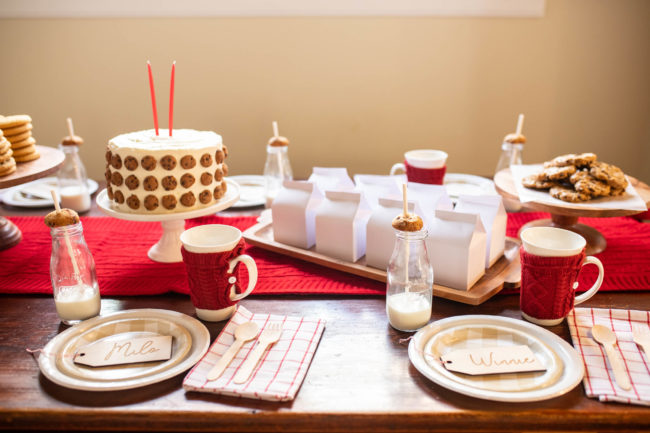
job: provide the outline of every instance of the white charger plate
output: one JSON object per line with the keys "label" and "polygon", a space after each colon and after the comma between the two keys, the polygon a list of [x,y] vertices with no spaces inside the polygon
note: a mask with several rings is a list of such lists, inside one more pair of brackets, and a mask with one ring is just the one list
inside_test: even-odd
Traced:
{"label": "white charger plate", "polygon": [[266,201],[266,182],[264,177],[259,175],[240,175],[236,176],[228,176],[228,179],[236,182],[240,188],[240,199],[231,207],[238,208],[264,205]]}
{"label": "white charger plate", "polygon": [[[478,315],[465,315],[440,320],[432,323],[419,330],[410,342],[408,351],[410,360],[417,370],[434,383],[456,392],[481,399],[508,402],[527,402],[544,400],[560,396],[570,391],[582,381],[584,374],[584,366],[581,359],[572,346],[561,338],[549,331],[540,327],[521,320],[496,316]],[[526,339],[540,342],[556,355],[562,370],[557,378],[541,382],[537,387],[526,386],[519,390],[512,388],[506,390],[474,384],[469,380],[463,381],[443,373],[431,365],[436,355],[426,351],[432,349],[429,343],[437,334],[450,332],[451,328],[463,328],[461,327],[498,328],[512,331],[513,337],[513,345]],[[550,365],[551,369],[551,376],[558,370]]]}
{"label": "white charger plate", "polygon": [[[518,392],[551,386],[560,378],[563,370],[563,364],[557,355],[545,344],[538,338],[531,334],[522,332],[511,327],[507,327],[480,324],[450,327],[432,336],[425,346],[425,360],[437,373],[463,384],[476,388],[494,391]],[[471,375],[451,371],[445,368],[440,358],[445,355],[456,350],[495,347],[502,348],[519,345],[528,346],[536,357],[547,370],[542,371],[483,375]]]}
{"label": "white charger plate", "polygon": [[[98,381],[122,381],[152,375],[167,369],[183,360],[192,347],[192,341],[190,333],[184,327],[166,319],[158,318],[139,319],[131,318],[110,320],[93,327],[77,337],[69,340],[62,350],[62,356],[57,359],[57,366],[63,372],[73,376]],[[167,335],[172,336],[172,351],[170,359],[161,361],[115,365],[100,367],[92,367],[74,362],[74,357],[80,348],[98,341],[115,341],[127,338],[140,338],[160,336]]]}
{"label": "white charger plate", "polygon": [[[201,322],[194,318],[174,311],[155,309],[137,309],[123,311],[93,318],[82,322],[64,331],[52,339],[45,347],[38,360],[41,372],[49,379],[55,383],[68,388],[80,390],[95,391],[109,391],[129,389],[145,386],[168,379],[184,372],[190,368],[204,356],[210,346],[210,335],[208,330]],[[123,321],[128,319],[153,322],[160,321],[167,321],[185,329],[189,333],[191,340],[191,346],[179,362],[172,362],[165,368],[157,368],[158,363],[152,363],[152,367],[158,370],[152,374],[148,375],[139,374],[123,380],[105,380],[106,376],[105,370],[94,379],[79,375],[60,368],[66,348],[71,342],[74,346],[74,341],[94,330],[101,330],[107,323]],[[122,366],[115,366],[118,370]]]}
{"label": "white charger plate", "polygon": [[444,179],[444,185],[450,198],[457,198],[461,195],[497,195],[493,180],[482,177],[473,175],[458,173],[446,173]]}
{"label": "white charger plate", "polygon": [[[57,177],[46,177],[37,180],[16,186],[8,189],[2,193],[2,200],[5,204],[17,207],[30,208],[53,207],[54,205],[51,198],[31,197],[27,197],[21,192],[31,188],[37,188],[49,194],[50,189],[58,190]],[[91,179],[87,179],[88,190],[91,195],[98,189],[98,183]]]}

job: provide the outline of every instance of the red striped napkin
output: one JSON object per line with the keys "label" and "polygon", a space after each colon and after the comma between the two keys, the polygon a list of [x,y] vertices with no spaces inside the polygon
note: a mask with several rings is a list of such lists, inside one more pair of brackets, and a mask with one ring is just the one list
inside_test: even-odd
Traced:
{"label": "red striped napkin", "polygon": [[[235,313],[205,355],[186,376],[182,384],[186,391],[197,391],[275,401],[286,401],[293,400],[305,377],[325,326],[325,321],[321,319],[303,317],[262,314],[254,314],[243,307],[239,305]],[[239,368],[257,343],[255,339],[244,344],[237,355],[219,378],[214,381],[208,381],[205,376],[234,341],[234,331],[237,326],[249,320],[256,322],[260,327],[260,332],[271,323],[278,322],[283,323],[283,330],[279,341],[267,350],[254,370],[248,381],[242,384],[234,384],[233,379]]]}
{"label": "red striped napkin", "polygon": [[[634,343],[632,333],[632,325],[650,326],[650,312],[644,311],[585,308],[576,308],[568,315],[567,320],[574,346],[582,358],[585,365],[586,372],[583,383],[588,397],[597,398],[601,401],[609,401],[650,406],[650,356]],[[616,352],[622,357],[625,368],[630,378],[632,388],[627,391],[620,388],[615,381],[612,368],[606,358],[604,350],[591,336],[591,328],[596,324],[606,326],[615,332],[617,339]]]}

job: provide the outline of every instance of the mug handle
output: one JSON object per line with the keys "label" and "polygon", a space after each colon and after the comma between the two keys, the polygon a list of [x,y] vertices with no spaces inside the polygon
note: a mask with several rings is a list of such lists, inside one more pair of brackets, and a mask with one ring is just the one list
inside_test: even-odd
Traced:
{"label": "mug handle", "polygon": [[402,163],[396,163],[391,167],[389,175],[393,175],[399,170],[406,172],[405,167],[406,166]]}
{"label": "mug handle", "polygon": [[232,273],[237,263],[241,262],[247,267],[249,278],[247,290],[239,294],[235,294],[235,286],[234,284],[236,280],[234,276],[229,278],[229,281],[232,285],[230,289],[230,299],[234,302],[241,300],[251,293],[256,284],[258,274],[256,264],[253,258],[248,255],[240,255],[230,261],[229,264],[228,273]]}
{"label": "mug handle", "polygon": [[[598,258],[591,256],[587,256],[585,260],[582,265],[583,266],[587,264],[595,264],[599,270],[599,274],[597,279],[593,286],[589,290],[584,293],[580,295],[575,297],[574,305],[579,304],[591,298],[599,289],[603,281],[604,275],[604,269],[602,263]],[[578,287],[577,281],[574,286],[574,289]]]}

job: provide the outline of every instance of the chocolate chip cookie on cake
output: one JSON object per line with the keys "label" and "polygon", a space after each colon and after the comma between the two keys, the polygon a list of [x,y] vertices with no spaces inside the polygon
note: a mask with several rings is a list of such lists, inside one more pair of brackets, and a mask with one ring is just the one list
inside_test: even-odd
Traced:
{"label": "chocolate chip cookie on cake", "polygon": [[199,131],[187,129],[173,130],[173,136],[157,136],[154,130],[146,130],[119,135],[109,141],[106,154],[106,167],[107,193],[114,209],[125,212],[147,214],[155,214],[181,212],[212,206],[225,194],[227,187],[224,177],[229,173],[225,161],[228,149],[223,145],[221,136],[211,131]]}
{"label": "chocolate chip cookie on cake", "polygon": [[9,116],[0,116],[0,126],[6,138],[11,144],[11,148],[15,162],[19,163],[32,161],[37,159],[41,156],[35,147],[36,140],[32,136],[32,118],[28,115],[13,115]]}

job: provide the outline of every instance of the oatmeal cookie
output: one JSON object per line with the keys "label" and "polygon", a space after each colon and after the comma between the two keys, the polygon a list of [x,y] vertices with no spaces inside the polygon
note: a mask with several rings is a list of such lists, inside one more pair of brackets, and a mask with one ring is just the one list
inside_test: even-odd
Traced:
{"label": "oatmeal cookie", "polygon": [[590,169],[590,173],[593,177],[606,183],[611,187],[615,189],[624,189],[628,186],[628,182],[622,170],[616,166],[601,162],[594,162]]}
{"label": "oatmeal cookie", "polygon": [[532,189],[548,189],[554,186],[558,185],[558,183],[553,181],[547,180],[539,173],[527,176],[522,179],[522,183],[524,187]]}
{"label": "oatmeal cookie", "polygon": [[591,198],[606,196],[610,195],[610,186],[603,182],[593,177],[588,170],[580,170],[572,175],[569,180],[573,185],[575,190],[582,193],[589,194]]}
{"label": "oatmeal cookie", "polygon": [[559,156],[550,161],[545,162],[544,165],[545,168],[550,167],[559,167],[568,166],[587,167],[591,165],[591,163],[595,162],[597,158],[597,155],[593,153],[583,153],[581,154],[568,154]]}
{"label": "oatmeal cookie", "polygon": [[588,194],[592,198],[601,197],[610,195],[611,187],[605,183],[596,179],[592,178],[590,179],[585,177],[585,178],[577,181],[574,185],[575,190],[578,192]]}
{"label": "oatmeal cookie", "polygon": [[571,188],[563,186],[555,186],[550,189],[549,193],[552,197],[568,202],[573,202],[573,203],[586,201],[590,199],[590,195],[580,192],[576,191]]}
{"label": "oatmeal cookie", "polygon": [[557,167],[555,166],[544,168],[540,174],[545,180],[554,181],[552,180],[559,181],[565,179],[567,179],[577,171],[576,167],[572,165]]}

